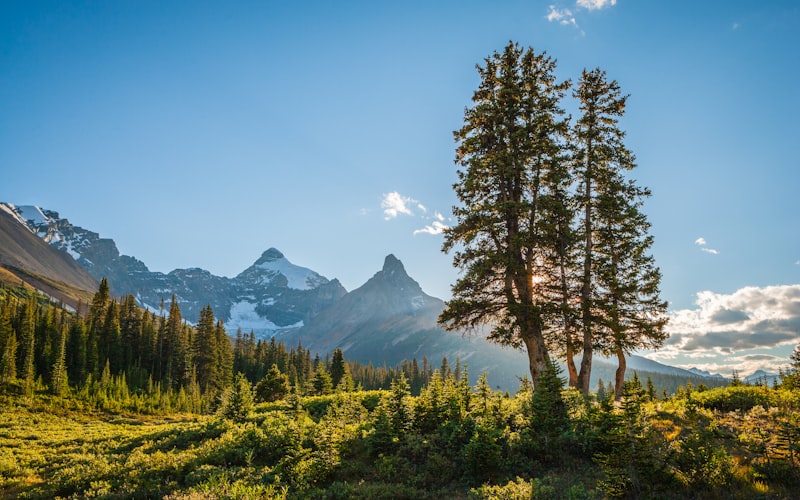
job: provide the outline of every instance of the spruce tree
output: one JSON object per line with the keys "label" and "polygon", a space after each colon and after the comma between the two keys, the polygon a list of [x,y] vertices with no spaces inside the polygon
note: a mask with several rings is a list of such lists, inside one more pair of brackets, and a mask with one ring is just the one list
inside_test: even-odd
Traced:
{"label": "spruce tree", "polygon": [[216,374],[215,389],[219,391],[230,385],[232,381],[233,374],[234,356],[230,340],[227,334],[222,320],[218,320],[215,328],[217,353],[216,351]]}
{"label": "spruce tree", "polygon": [[565,139],[568,128],[560,102],[570,83],[557,81],[554,75],[556,62],[547,55],[509,43],[502,54],[496,52],[485,60],[485,67],[477,66],[481,82],[473,97],[473,107],[466,110],[463,127],[454,133],[458,144],[456,162],[463,170],[458,170],[458,181],[453,187],[461,204],[453,209],[457,224],[445,231],[444,251],[454,251],[453,264],[462,270],[462,276],[452,288],[453,294],[439,320],[446,329],[472,329],[487,325],[491,328],[489,340],[526,349],[533,383],[537,383],[549,360],[548,348],[546,344],[547,316],[551,311],[549,292],[542,284],[542,276],[555,271],[543,267],[550,261],[547,257],[557,245],[557,234],[548,222],[556,203],[555,194],[568,174],[564,159]]}
{"label": "spruce tree", "polygon": [[19,332],[18,363],[18,378],[22,380],[25,394],[29,396],[33,394],[35,375],[35,312],[36,306],[35,297],[31,297],[22,306]]}
{"label": "spruce tree", "polygon": [[[606,353],[617,354],[624,377],[624,356],[636,347],[659,347],[664,338],[663,329],[666,304],[659,299],[660,272],[647,252],[652,244],[652,238],[647,235],[649,224],[639,209],[643,198],[649,195],[649,191],[626,179],[623,173],[635,168],[635,159],[624,143],[625,134],[618,126],[619,118],[623,115],[628,96],[622,95],[617,81],[608,81],[604,71],[596,69],[591,71],[584,70],[574,95],[578,99],[580,114],[573,131],[575,168],[578,181],[576,200],[581,216],[578,230],[583,242],[581,250],[582,264],[580,303],[580,327],[582,331],[582,358],[576,386],[583,392],[588,394],[594,348],[600,344]],[[618,371],[616,386],[619,392],[623,386]]]}
{"label": "spruce tree", "polygon": [[11,324],[11,302],[9,298],[0,311],[0,383],[7,383],[12,381],[16,378],[17,368],[16,356],[17,352],[17,338],[16,333]]}
{"label": "spruce tree", "polygon": [[342,350],[340,348],[336,348],[333,352],[331,364],[330,369],[330,374],[332,382],[334,388],[338,387],[341,380],[345,373],[345,369],[346,369]]}
{"label": "spruce tree", "polygon": [[55,343],[54,358],[54,363],[51,371],[50,388],[51,393],[58,396],[62,396],[66,395],[69,389],[68,377],[66,363],[66,351],[68,331],[66,325],[61,325],[58,330],[59,334]]}
{"label": "spruce tree", "polygon": [[266,402],[271,402],[281,400],[289,394],[290,390],[289,380],[286,374],[282,373],[276,364],[272,364],[271,368],[264,377],[255,385],[255,396],[257,401]]}
{"label": "spruce tree", "polygon": [[193,351],[194,358],[193,363],[195,371],[197,383],[203,392],[207,392],[215,386],[218,381],[218,376],[217,372],[218,364],[218,357],[217,334],[215,327],[215,322],[213,312],[210,304],[202,308],[198,322],[195,329]]}

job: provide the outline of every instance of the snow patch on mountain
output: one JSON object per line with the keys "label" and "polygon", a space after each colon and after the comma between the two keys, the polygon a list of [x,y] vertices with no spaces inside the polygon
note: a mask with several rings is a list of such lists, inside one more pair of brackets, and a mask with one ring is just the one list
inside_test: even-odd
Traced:
{"label": "snow patch on mountain", "polygon": [[30,231],[36,233],[28,226],[27,221],[25,221],[19,214],[17,209],[14,204],[8,203],[0,203],[0,209],[12,216],[16,220]]}
{"label": "snow patch on mountain", "polygon": [[227,331],[236,331],[239,327],[244,331],[248,332],[255,329],[262,330],[277,330],[279,327],[267,319],[259,316],[256,311],[257,304],[246,301],[242,301],[231,304],[230,317],[226,324]]}
{"label": "snow patch on mountain", "polygon": [[31,222],[36,226],[39,226],[45,224],[49,224],[52,220],[44,214],[40,207],[36,206],[28,205],[26,206],[20,206],[16,207],[23,220]]}
{"label": "snow patch on mountain", "polygon": [[287,287],[300,290],[309,290],[327,282],[327,280],[312,270],[291,263],[284,256],[277,259],[265,261],[255,266],[260,269],[268,272],[273,276],[276,274],[282,274],[288,280]]}

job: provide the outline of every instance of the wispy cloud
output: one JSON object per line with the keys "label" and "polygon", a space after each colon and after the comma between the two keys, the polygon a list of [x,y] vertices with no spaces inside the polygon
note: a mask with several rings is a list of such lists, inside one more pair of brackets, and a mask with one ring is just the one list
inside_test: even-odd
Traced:
{"label": "wispy cloud", "polygon": [[420,234],[426,234],[437,235],[442,233],[446,229],[449,227],[437,220],[435,220],[429,225],[427,225],[421,229],[416,230],[412,233],[415,235]]}
{"label": "wispy cloud", "polygon": [[607,7],[615,6],[618,0],[577,0],[576,5],[581,8],[589,10],[596,10],[601,9]]}
{"label": "wispy cloud", "polygon": [[394,191],[383,195],[381,203],[381,207],[384,213],[384,219],[387,220],[393,219],[402,214],[407,215],[414,215],[409,205],[418,204],[419,202],[412,198],[402,195],[398,192]]}
{"label": "wispy cloud", "polygon": [[714,255],[718,255],[719,251],[715,249],[706,247],[707,243],[705,239],[702,237],[700,237],[695,240],[695,245],[701,246],[700,250],[707,253]]}
{"label": "wispy cloud", "polygon": [[567,26],[571,25],[580,30],[576,20],[571,10],[566,8],[562,9],[558,9],[555,5],[549,5],[549,11],[546,18],[549,22],[557,22],[562,25]]}

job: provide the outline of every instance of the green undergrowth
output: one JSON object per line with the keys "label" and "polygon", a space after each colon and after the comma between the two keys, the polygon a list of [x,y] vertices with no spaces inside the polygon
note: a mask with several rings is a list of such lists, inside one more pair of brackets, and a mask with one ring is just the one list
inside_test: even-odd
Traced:
{"label": "green undergrowth", "polygon": [[626,387],[626,398],[615,405],[584,398],[569,389],[535,395],[523,387],[516,395],[500,394],[481,384],[471,388],[462,380],[437,378],[415,398],[401,379],[388,391],[362,391],[310,397],[291,396],[281,401],[257,404],[237,422],[214,415],[179,414],[155,416],[82,410],[68,401],[50,397],[20,398],[4,397],[0,411],[0,498],[100,498],[235,499],[286,498],[424,499],[429,498],[498,499],[547,498],[590,499],[611,498],[790,498],[800,486],[800,425],[796,391],[735,387],[688,393],[666,400],[651,400],[634,383]]}

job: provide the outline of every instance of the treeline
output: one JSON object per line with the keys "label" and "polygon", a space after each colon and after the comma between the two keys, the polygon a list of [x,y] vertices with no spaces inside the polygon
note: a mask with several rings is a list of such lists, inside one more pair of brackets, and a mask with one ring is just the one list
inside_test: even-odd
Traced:
{"label": "treeline", "polygon": [[254,333],[244,334],[240,329],[233,339],[228,336],[222,320],[215,318],[210,306],[204,307],[195,326],[183,320],[178,302],[173,296],[167,311],[162,305],[160,314],[139,308],[133,295],[118,300],[110,296],[108,281],[103,279],[91,303],[72,311],[41,296],[18,289],[0,289],[0,387],[6,392],[30,395],[37,391],[46,391],[57,396],[73,395],[105,409],[129,408],[138,411],[178,411],[201,412],[213,410],[232,382],[235,373],[241,373],[254,385],[269,377],[285,379],[285,390],[299,395],[323,395],[339,390],[386,389],[402,374],[409,382],[412,392],[416,395],[427,384],[436,369],[459,376],[463,369],[458,358],[452,371],[446,358],[436,367],[426,359],[405,361],[397,368],[345,361],[341,349],[321,358],[299,344],[291,348],[275,340],[256,339]]}

